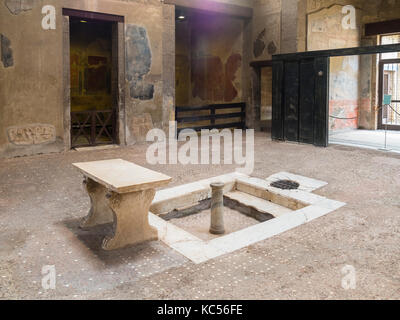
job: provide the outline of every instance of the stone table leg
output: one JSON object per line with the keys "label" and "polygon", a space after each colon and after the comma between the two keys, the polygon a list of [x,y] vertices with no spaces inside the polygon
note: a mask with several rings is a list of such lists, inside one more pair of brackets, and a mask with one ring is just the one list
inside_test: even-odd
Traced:
{"label": "stone table leg", "polygon": [[108,190],[102,185],[87,177],[83,182],[89,195],[91,203],[91,207],[87,216],[82,219],[80,226],[83,230],[97,225],[109,223],[113,222],[113,213],[111,209],[108,204],[106,197]]}
{"label": "stone table leg", "polygon": [[148,214],[150,206],[155,194],[155,190],[152,189],[123,194],[112,192],[108,198],[109,205],[114,213],[114,236],[104,238],[102,246],[104,250],[111,250],[124,247],[130,245],[138,244],[147,241],[158,239],[158,233],[156,229],[149,225],[148,218]]}

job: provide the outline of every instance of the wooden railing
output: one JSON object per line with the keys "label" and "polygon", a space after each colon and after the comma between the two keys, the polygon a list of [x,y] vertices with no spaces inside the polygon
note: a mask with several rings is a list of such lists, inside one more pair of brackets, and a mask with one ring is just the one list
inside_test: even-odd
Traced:
{"label": "wooden railing", "polygon": [[71,143],[72,147],[83,146],[92,146],[115,143],[115,112],[112,110],[91,110],[87,111],[83,111],[71,112]]}
{"label": "wooden railing", "polygon": [[[235,128],[245,129],[246,109],[246,103],[233,103],[231,104],[216,104],[204,106],[190,107],[177,106],[175,110],[175,118],[178,124],[177,133],[185,129],[191,129],[196,131],[200,131],[203,129],[212,129]],[[186,112],[194,113],[195,112],[203,112],[209,111],[209,114],[181,116],[180,114]],[[236,119],[240,118],[240,121],[224,123],[216,123],[216,120],[225,119]],[[217,110],[226,110],[229,109],[238,109],[238,111],[226,113],[217,113]],[[206,122],[210,122],[207,124],[197,124],[197,122]],[[187,127],[183,127],[182,124],[187,124],[190,123],[191,125]]]}

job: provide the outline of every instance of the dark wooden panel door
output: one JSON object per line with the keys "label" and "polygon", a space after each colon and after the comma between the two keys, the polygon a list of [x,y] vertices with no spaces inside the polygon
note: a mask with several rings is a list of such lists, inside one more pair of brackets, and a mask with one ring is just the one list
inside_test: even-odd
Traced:
{"label": "dark wooden panel door", "polygon": [[299,142],[311,144],[315,143],[314,142],[314,127],[315,87],[315,76],[316,76],[314,59],[309,59],[300,61],[300,87],[299,110]]}
{"label": "dark wooden panel door", "polygon": [[326,147],[328,144],[328,106],[329,84],[329,57],[319,57],[315,58],[308,58],[292,61],[273,61],[273,106],[272,139],[277,140],[283,140],[306,143]]}
{"label": "dark wooden panel door", "polygon": [[283,83],[284,65],[283,61],[273,61],[273,70],[272,93],[272,125],[271,136],[273,140],[284,140],[283,127],[284,129],[283,114]]}
{"label": "dark wooden panel door", "polygon": [[285,63],[284,74],[284,134],[285,140],[298,142],[299,138],[299,117],[298,119],[299,111],[299,61],[291,61]]}
{"label": "dark wooden panel door", "polygon": [[315,68],[316,74],[315,91],[314,124],[314,145],[318,146],[327,147],[328,145],[328,131],[329,121],[328,117],[329,113],[329,105],[328,101],[329,97],[329,64],[330,60],[329,57],[319,57],[315,59]]}

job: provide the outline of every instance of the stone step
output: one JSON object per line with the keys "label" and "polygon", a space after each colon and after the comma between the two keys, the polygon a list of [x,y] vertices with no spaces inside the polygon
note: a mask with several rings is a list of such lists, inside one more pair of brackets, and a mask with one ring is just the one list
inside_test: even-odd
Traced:
{"label": "stone step", "polygon": [[290,209],[282,206],[281,206],[269,201],[259,198],[243,192],[238,191],[229,192],[223,195],[230,199],[237,201],[242,204],[246,206],[252,207],[257,210],[263,213],[268,213],[274,216],[274,217],[278,217],[282,215],[294,211]]}

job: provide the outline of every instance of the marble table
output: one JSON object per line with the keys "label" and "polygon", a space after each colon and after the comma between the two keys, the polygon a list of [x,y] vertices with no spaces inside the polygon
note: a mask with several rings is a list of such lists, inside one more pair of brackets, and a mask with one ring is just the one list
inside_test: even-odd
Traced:
{"label": "marble table", "polygon": [[81,222],[81,228],[87,229],[96,225],[114,222],[114,235],[111,237],[105,237],[103,241],[102,248],[106,250],[111,250],[141,243],[145,241],[158,240],[158,234],[156,229],[149,225],[148,218],[149,209],[154,197],[156,188],[167,185],[173,178],[121,159],[108,160],[79,163],[72,164],[85,176],[84,184],[91,200],[91,207],[89,213]]}

